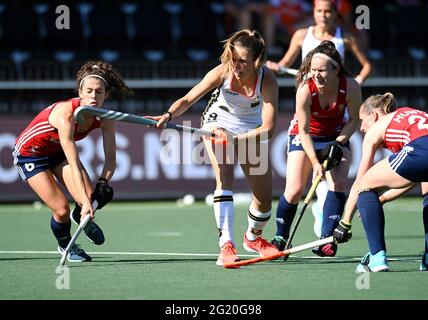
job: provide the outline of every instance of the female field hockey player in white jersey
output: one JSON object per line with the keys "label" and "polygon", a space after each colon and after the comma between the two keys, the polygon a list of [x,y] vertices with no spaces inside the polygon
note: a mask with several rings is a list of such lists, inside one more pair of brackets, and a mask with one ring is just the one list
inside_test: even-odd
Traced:
{"label": "female field hockey player in white jersey", "polygon": [[[296,31],[291,40],[288,50],[279,62],[267,61],[267,66],[271,69],[276,72],[282,67],[291,67],[301,52],[301,61],[303,61],[307,54],[324,40],[329,40],[333,42],[344,63],[345,59],[345,52],[350,51],[358,61],[362,67],[355,79],[361,86],[371,73],[372,68],[371,64],[358,43],[350,33],[344,31],[337,25],[338,17],[338,12],[337,1],[333,0],[315,0],[314,5],[313,16],[315,24],[307,28],[303,28]],[[323,216],[323,208],[328,192],[328,187],[327,182],[323,179],[316,189],[317,199],[312,206],[312,211],[315,218],[314,231],[319,238],[321,234]]]}
{"label": "female field hockey player in white jersey", "polygon": [[[251,188],[253,198],[248,211],[248,228],[243,238],[243,246],[248,251],[264,255],[269,255],[279,252],[276,248],[260,236],[271,215],[272,187],[272,175],[268,157],[266,140],[272,136],[276,122],[278,98],[278,85],[274,73],[264,66],[266,58],[264,41],[258,31],[242,30],[235,33],[225,41],[220,64],[207,73],[204,78],[183,97],[172,104],[165,115],[152,117],[159,121],[158,126],[161,127],[168,121],[179,116],[203,96],[215,89],[211,99],[202,117],[202,128],[211,129],[219,135],[234,136],[224,146],[205,138],[204,143],[216,177],[216,189],[214,195],[214,212],[219,234],[220,253],[216,265],[239,260],[233,235],[234,217],[233,192],[234,178],[234,155],[238,154],[238,160]],[[251,157],[261,150],[261,161],[256,165]]]}

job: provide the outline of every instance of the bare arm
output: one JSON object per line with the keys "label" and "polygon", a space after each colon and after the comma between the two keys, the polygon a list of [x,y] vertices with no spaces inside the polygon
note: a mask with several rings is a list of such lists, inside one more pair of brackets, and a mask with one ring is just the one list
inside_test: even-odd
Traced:
{"label": "bare arm", "polygon": [[114,173],[116,166],[116,150],[115,127],[115,120],[109,120],[103,119],[101,125],[103,138],[103,142],[104,156],[105,157],[103,169],[100,177],[107,179],[109,181],[112,177]]}
{"label": "bare arm", "polygon": [[379,123],[377,123],[367,132],[363,142],[362,151],[362,155],[361,160],[357,174],[357,176],[351,188],[349,196],[346,203],[345,208],[344,214],[342,220],[347,223],[350,224],[356,211],[356,207],[358,196],[360,189],[360,183],[361,179],[368,170],[372,167],[374,162],[374,158],[376,151],[381,145],[383,141],[383,134],[384,130],[383,126],[379,126]]}
{"label": "bare arm", "polygon": [[284,55],[282,59],[277,63],[271,61],[267,61],[267,66],[273,71],[277,73],[280,67],[291,67],[301,53],[302,46],[303,40],[307,32],[307,28],[303,29],[300,29],[295,32],[292,37],[290,43],[289,47],[287,51]]}
{"label": "bare arm", "polygon": [[347,79],[347,85],[348,89],[347,94],[347,104],[349,116],[349,120],[347,124],[343,128],[336,140],[342,144],[348,141],[354,133],[355,131],[359,129],[360,124],[359,115],[359,109],[362,103],[361,92],[361,88],[355,80],[351,79]]}
{"label": "bare arm", "polygon": [[208,72],[202,80],[197,84],[184,96],[173,103],[167,111],[172,115],[170,120],[168,115],[159,116],[155,117],[150,117],[158,121],[157,127],[163,127],[164,123],[183,114],[187,109],[201,98],[206,94],[211,91],[215,88],[221,85],[222,81],[221,74],[222,74],[223,66],[219,65]]}
{"label": "bare arm", "polygon": [[363,84],[365,80],[369,77],[372,71],[372,65],[366,56],[360,48],[357,42],[353,36],[349,35],[348,34],[345,38],[345,45],[353,54],[359,62],[361,64],[362,68],[359,73],[355,78],[356,81],[361,85]]}
{"label": "bare arm", "polygon": [[74,137],[75,129],[75,123],[71,105],[71,101],[70,102],[62,103],[56,106],[49,117],[49,121],[53,127],[55,127],[58,131],[60,143],[72,172],[72,180],[75,188],[78,193],[79,197],[78,201],[82,203],[82,216],[89,213],[93,216],[93,211],[90,200],[90,196],[86,193],[82,171],[81,165]]}
{"label": "bare arm", "polygon": [[313,172],[315,176],[320,175],[324,176],[324,171],[318,159],[313,141],[310,135],[310,117],[311,99],[311,95],[307,85],[306,84],[299,87],[296,94],[296,112],[298,120],[299,135],[302,146],[306,154],[311,162],[313,167]]}
{"label": "bare arm", "polygon": [[271,139],[273,135],[275,128],[277,116],[278,104],[278,84],[276,78],[271,70],[265,69],[265,74],[263,82],[262,91],[263,96],[262,117],[262,125],[259,127],[246,133],[237,136],[236,138],[237,140],[250,139],[257,139],[261,138],[261,140]]}

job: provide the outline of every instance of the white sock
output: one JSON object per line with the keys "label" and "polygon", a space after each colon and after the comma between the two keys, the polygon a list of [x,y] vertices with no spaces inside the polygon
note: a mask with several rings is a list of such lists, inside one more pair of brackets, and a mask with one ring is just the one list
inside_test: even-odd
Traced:
{"label": "white sock", "polygon": [[328,185],[327,181],[323,180],[318,184],[318,185],[316,189],[317,201],[317,203],[322,212],[324,204],[327,195],[328,189]]}
{"label": "white sock", "polygon": [[216,190],[214,193],[214,200],[213,205],[215,218],[217,226],[219,233],[219,244],[220,248],[228,241],[232,241],[234,244],[233,237],[234,214],[233,191],[229,190]]}
{"label": "white sock", "polygon": [[257,239],[257,238],[261,236],[263,229],[269,220],[271,215],[271,210],[267,212],[263,213],[257,210],[250,206],[249,209],[247,217],[248,219],[248,228],[246,232],[246,236],[248,240],[253,241]]}

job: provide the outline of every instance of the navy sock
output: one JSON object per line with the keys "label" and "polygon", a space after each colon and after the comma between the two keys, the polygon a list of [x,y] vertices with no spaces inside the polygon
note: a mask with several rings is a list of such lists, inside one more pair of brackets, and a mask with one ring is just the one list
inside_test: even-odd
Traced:
{"label": "navy sock", "polygon": [[285,239],[289,238],[290,229],[294,218],[296,213],[298,204],[290,204],[285,198],[283,194],[279,200],[277,209],[276,214],[276,224],[277,228],[276,232],[276,236],[281,236]]}
{"label": "navy sock", "polygon": [[60,223],[55,220],[52,215],[51,220],[51,228],[53,232],[53,233],[57,240],[60,247],[65,249],[71,239],[71,233],[70,235],[71,225],[71,221],[69,220],[68,222],[64,223]]}
{"label": "navy sock", "polygon": [[379,201],[377,193],[372,191],[364,191],[359,194],[357,204],[360,215],[365,231],[368,241],[370,252],[373,255],[377,253],[382,250],[386,251],[386,247],[384,235],[385,220],[383,208]]}
{"label": "navy sock", "polygon": [[423,198],[423,221],[425,237],[425,252],[428,252],[428,194],[425,194]]}
{"label": "navy sock", "polygon": [[346,197],[344,192],[338,192],[328,191],[327,194],[323,209],[323,220],[321,234],[321,238],[327,237],[332,235],[334,230],[337,226],[340,220],[343,213],[346,201]]}

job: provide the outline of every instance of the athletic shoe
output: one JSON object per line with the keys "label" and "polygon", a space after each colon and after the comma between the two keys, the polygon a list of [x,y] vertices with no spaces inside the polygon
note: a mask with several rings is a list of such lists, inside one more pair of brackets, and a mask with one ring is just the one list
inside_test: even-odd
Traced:
{"label": "athletic shoe", "polygon": [[[288,240],[285,239],[281,236],[276,236],[271,240],[271,244],[275,246],[279,251],[283,251],[285,248],[286,244]],[[285,255],[283,258],[284,261],[288,260],[289,255]]]}
{"label": "athletic shoe", "polygon": [[[96,245],[100,245],[104,243],[105,239],[102,229],[92,220],[89,220],[89,221],[83,230],[84,230],[86,236],[88,240]],[[79,225],[81,217],[80,212],[79,207],[75,206],[77,207],[75,208],[70,216],[71,220],[77,225]]]}
{"label": "athletic shoe", "polygon": [[241,259],[237,256],[237,252],[234,245],[232,241],[228,241],[221,247],[219,256],[216,262],[216,265],[222,266],[226,263],[235,262],[240,260]]}
{"label": "athletic shoe", "polygon": [[329,244],[322,245],[315,249],[312,249],[312,252],[317,255],[321,257],[333,257],[336,255],[337,251],[337,244],[335,243],[327,243]]}
{"label": "athletic shoe", "polygon": [[357,273],[372,272],[384,272],[389,271],[388,261],[387,260],[386,253],[383,249],[374,255],[373,255],[369,252],[362,258],[361,263],[357,266],[356,271]]}
{"label": "athletic shoe", "polygon": [[422,271],[428,271],[428,254],[425,252],[423,255],[419,270]]}
{"label": "athletic shoe", "polygon": [[319,238],[321,238],[321,234],[323,218],[323,213],[322,209],[319,205],[318,201],[315,201],[312,206],[311,208],[315,221],[314,219],[314,224],[313,228],[315,235]]}
{"label": "athletic shoe", "polygon": [[[78,245],[74,244],[67,255],[67,261],[72,262],[88,262],[92,260],[90,256],[86,254],[84,250],[79,247]],[[58,252],[62,255],[66,249],[59,246],[57,248]]]}
{"label": "athletic shoe", "polygon": [[261,256],[266,256],[273,255],[279,252],[280,252],[277,248],[277,247],[261,237],[258,237],[255,241],[251,241],[247,239],[246,235],[244,235],[244,239],[243,244],[244,249],[249,252],[257,253]]}

